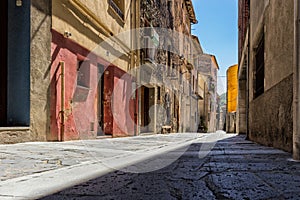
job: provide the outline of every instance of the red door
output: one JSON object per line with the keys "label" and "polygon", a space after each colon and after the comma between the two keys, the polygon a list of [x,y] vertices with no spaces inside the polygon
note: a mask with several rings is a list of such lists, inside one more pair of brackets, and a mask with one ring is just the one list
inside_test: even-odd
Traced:
{"label": "red door", "polygon": [[102,97],[103,103],[102,101],[103,107],[103,115],[104,113],[103,120],[103,130],[105,134],[112,134],[113,132],[113,124],[112,105],[112,101],[113,83],[113,77],[114,79],[113,73],[113,69],[112,67],[108,67],[104,72],[103,76],[104,80],[103,93],[103,99]]}

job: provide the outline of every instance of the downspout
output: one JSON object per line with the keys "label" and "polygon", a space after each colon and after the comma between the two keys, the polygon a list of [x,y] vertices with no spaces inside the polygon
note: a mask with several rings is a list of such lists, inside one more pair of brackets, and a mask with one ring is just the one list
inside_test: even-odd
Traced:
{"label": "downspout", "polygon": [[131,70],[133,70],[131,75],[136,77],[135,78],[134,82],[135,80],[134,88],[131,89],[134,89],[135,96],[134,107],[134,136],[136,136],[138,135],[137,124],[137,114],[138,110],[137,105],[138,98],[137,91],[137,65],[136,67],[137,61],[137,50],[136,45],[137,39],[136,41],[137,35],[137,31],[138,25],[137,20],[140,19],[136,17],[137,13],[137,7],[138,5],[136,0],[132,0],[131,3],[131,32]]}
{"label": "downspout", "polygon": [[135,16],[136,30],[135,29],[136,37],[135,51],[136,53],[136,67],[135,71],[136,75],[136,83],[137,81],[136,88],[136,102],[137,100],[136,109],[136,135],[138,135],[140,134],[141,114],[141,105],[140,98],[141,100],[140,94],[141,96],[140,72],[139,74],[141,63],[141,58],[140,60],[141,55],[140,36],[140,27],[141,9],[140,0],[135,0],[135,4],[136,12]]}
{"label": "downspout", "polygon": [[[130,33],[131,41],[130,46],[130,70],[134,70],[135,66],[134,61],[134,40],[135,36],[133,31],[135,28],[136,24],[135,20],[135,16],[132,14],[135,13],[135,0],[131,0],[130,5],[130,17],[131,15],[130,21],[131,19],[130,25],[131,23],[130,29],[131,29]],[[136,128],[135,119],[136,107],[135,102],[134,105],[134,113],[133,124],[134,126],[133,131],[133,135],[136,136]],[[133,82],[135,81],[133,79],[132,81],[132,87],[131,90],[134,92],[136,92],[132,90],[136,89],[133,87],[134,86]],[[133,74],[130,74],[130,76],[133,76]],[[132,92],[131,95],[133,95]],[[135,100],[134,103],[136,100],[136,97]]]}
{"label": "downspout", "polygon": [[[89,20],[100,29],[102,30],[105,35],[113,41],[120,45],[125,51],[126,52],[130,52],[130,48],[127,45],[127,44],[117,37],[113,37],[114,35],[106,24],[99,20],[97,16],[93,13],[79,0],[69,0],[68,2],[73,6],[79,11]],[[86,26],[84,23],[82,24]]]}
{"label": "downspout", "polygon": [[66,64],[62,61],[60,62],[61,72],[60,76],[61,80],[61,106],[60,115],[61,119],[60,124],[60,141],[64,141],[64,131],[65,121],[64,117],[65,107],[64,105],[65,101],[65,79],[64,81],[65,72],[64,74],[65,69],[64,64]]}
{"label": "downspout", "polygon": [[300,54],[299,47],[299,13],[300,9],[299,7],[300,5],[299,0],[294,0],[294,57],[293,78],[293,103],[294,101],[293,108],[293,159],[296,160],[300,160],[300,123],[299,119],[300,115],[299,100],[300,89],[299,82],[300,75],[299,64],[299,58]]}

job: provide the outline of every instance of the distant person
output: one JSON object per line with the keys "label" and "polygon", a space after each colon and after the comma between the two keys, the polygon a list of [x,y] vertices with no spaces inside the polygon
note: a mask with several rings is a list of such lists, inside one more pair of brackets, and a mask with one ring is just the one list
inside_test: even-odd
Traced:
{"label": "distant person", "polygon": [[170,122],[170,110],[171,100],[169,92],[169,91],[167,88],[165,95],[165,100],[164,98],[165,102],[166,114],[167,119],[166,120],[166,124],[168,124],[169,126]]}

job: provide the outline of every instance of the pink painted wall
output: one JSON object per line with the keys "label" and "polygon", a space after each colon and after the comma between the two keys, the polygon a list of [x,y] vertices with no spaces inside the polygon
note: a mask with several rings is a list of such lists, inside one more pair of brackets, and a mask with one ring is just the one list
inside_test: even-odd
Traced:
{"label": "pink painted wall", "polygon": [[134,136],[134,116],[136,100],[132,98],[135,91],[133,91],[132,84],[133,81],[131,76],[123,71],[116,67],[114,69],[114,87],[112,99],[112,108],[114,119],[113,130],[114,136],[118,137],[121,136]]}
{"label": "pink painted wall", "polygon": [[[110,67],[105,67],[108,73],[104,73],[104,89],[103,93],[104,97],[104,132],[115,137],[134,135],[134,114],[137,103],[137,100],[131,98],[132,90],[132,77],[128,75],[117,67],[111,65],[107,62],[91,53],[87,50],[54,30],[52,30],[52,43],[51,48],[52,62],[50,71],[51,77],[50,93],[51,125],[51,135],[50,140],[60,140],[60,126],[61,120],[60,116],[61,102],[61,94],[60,96],[61,86],[60,81],[61,81],[59,61],[65,61],[65,133],[63,138],[65,140],[95,138],[97,135],[98,122],[97,115],[97,105],[99,101],[97,98],[98,72],[97,63]],[[88,81],[89,85],[88,90],[77,85],[77,62],[80,60],[86,60],[85,65],[88,65],[89,72]]]}

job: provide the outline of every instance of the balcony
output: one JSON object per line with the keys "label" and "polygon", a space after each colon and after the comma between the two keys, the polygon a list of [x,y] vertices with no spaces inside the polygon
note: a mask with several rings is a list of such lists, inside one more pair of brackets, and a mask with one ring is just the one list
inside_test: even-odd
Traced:
{"label": "balcony", "polygon": [[145,52],[144,56],[144,60],[147,61],[154,63],[155,61],[155,57],[156,51],[159,41],[155,37],[151,36],[144,36],[144,54]]}
{"label": "balcony", "polygon": [[144,36],[144,60],[147,61],[154,62],[155,54],[155,47],[150,37],[146,36],[145,38]]}

